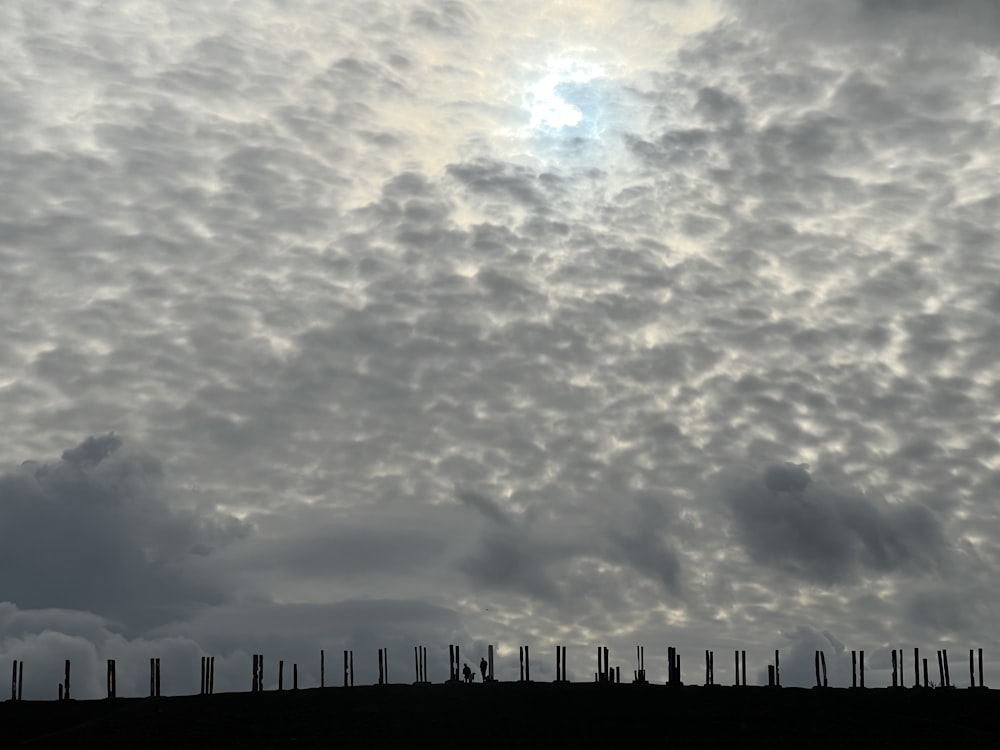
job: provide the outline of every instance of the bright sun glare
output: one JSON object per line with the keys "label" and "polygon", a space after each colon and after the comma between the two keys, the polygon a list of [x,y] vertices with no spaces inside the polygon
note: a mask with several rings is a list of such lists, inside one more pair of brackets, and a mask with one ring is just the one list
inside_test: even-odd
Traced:
{"label": "bright sun glare", "polygon": [[578,102],[566,100],[564,91],[567,87],[576,88],[602,76],[604,72],[599,65],[563,60],[549,61],[546,73],[543,78],[529,88],[526,97],[526,105],[531,115],[531,128],[536,129],[545,129],[558,130],[564,128],[575,128],[583,122],[585,115]]}

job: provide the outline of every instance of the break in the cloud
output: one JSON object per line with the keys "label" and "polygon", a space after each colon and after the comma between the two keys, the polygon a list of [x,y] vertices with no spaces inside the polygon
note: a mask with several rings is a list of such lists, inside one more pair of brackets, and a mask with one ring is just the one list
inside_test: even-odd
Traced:
{"label": "break in the cloud", "polygon": [[1000,107],[997,6],[993,2],[681,2],[576,3],[374,2],[356,6],[254,0],[223,8],[143,2],[51,4],[15,0],[0,7],[0,319],[1,506],[4,654],[18,655],[56,633],[97,658],[169,648],[225,654],[238,689],[244,655],[266,648],[310,664],[317,649],[468,645],[571,647],[571,674],[590,676],[590,645],[749,649],[757,675],[775,647],[787,649],[785,677],[816,648],[869,648],[872,670],[885,670],[889,644],[998,647],[993,579],[1000,565],[999,327],[997,150]]}

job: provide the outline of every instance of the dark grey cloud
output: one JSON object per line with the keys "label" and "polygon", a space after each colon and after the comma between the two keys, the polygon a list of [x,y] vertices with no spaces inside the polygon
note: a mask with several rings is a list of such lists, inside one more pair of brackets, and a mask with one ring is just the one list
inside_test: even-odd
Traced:
{"label": "dark grey cloud", "polygon": [[808,580],[829,584],[851,582],[859,576],[903,572],[932,573],[943,563],[947,553],[947,544],[941,523],[927,507],[914,503],[894,503],[810,483],[810,477],[804,469],[787,465],[766,468],[762,479],[733,483],[724,490],[724,499],[733,515],[739,539],[752,559]]}
{"label": "dark grey cloud", "polygon": [[4,594],[21,607],[75,609],[94,612],[117,621],[133,631],[180,616],[201,605],[222,603],[227,595],[204,563],[213,551],[247,534],[247,529],[235,519],[211,512],[172,507],[159,461],[139,452],[118,452],[124,441],[114,434],[90,438],[63,453],[61,462],[29,462],[0,476],[0,515],[4,528],[24,530],[7,541],[0,550]]}

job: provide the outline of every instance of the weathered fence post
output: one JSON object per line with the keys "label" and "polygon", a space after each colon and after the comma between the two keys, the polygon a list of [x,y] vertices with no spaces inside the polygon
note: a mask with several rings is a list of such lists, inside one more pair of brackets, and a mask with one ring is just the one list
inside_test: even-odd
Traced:
{"label": "weathered fence post", "polygon": [[856,650],[851,650],[852,672],[852,688],[857,688],[857,654]]}
{"label": "weathered fence post", "polygon": [[919,649],[918,647],[914,647],[914,665],[913,669],[914,673],[914,687],[920,687],[920,672]]}
{"label": "weathered fence post", "polygon": [[775,685],[779,687],[781,686],[780,679],[780,663],[779,650],[775,649],[775,658],[774,662],[775,672]]}
{"label": "weathered fence post", "polygon": [[491,643],[488,647],[488,678],[490,682],[495,682],[494,665],[494,648]]}
{"label": "weathered fence post", "polygon": [[116,660],[112,659],[107,659],[107,698],[111,699],[116,697]]}
{"label": "weathered fence post", "polygon": [[254,693],[258,692],[258,683],[259,665],[258,654],[252,654],[252,683],[251,692]]}
{"label": "weathered fence post", "polygon": [[[897,657],[897,653],[894,648],[891,653],[892,677],[892,687],[895,688],[898,686]],[[818,676],[818,670],[817,673]]]}
{"label": "weathered fence post", "polygon": [[944,670],[944,678],[946,687],[952,687],[952,684],[950,680],[950,674],[948,657],[947,648],[942,651],[943,656]]}
{"label": "weathered fence post", "polygon": [[325,687],[325,650],[321,649],[320,654],[320,687],[323,688]]}
{"label": "weathered fence post", "polygon": [[[980,689],[984,687],[984,681],[983,658],[983,649],[979,647],[978,652],[978,665],[979,685]],[[22,664],[23,667],[23,661]]]}
{"label": "weathered fence post", "polygon": [[343,654],[344,664],[344,687],[354,686],[353,654],[353,650],[344,650]]}
{"label": "weathered fence post", "polygon": [[860,687],[863,688],[865,687],[865,681],[864,658],[864,650],[859,650],[859,673]]}
{"label": "weathered fence post", "polygon": [[822,685],[824,688],[828,687],[828,683],[827,668],[824,651],[820,651],[820,659],[822,670]]}
{"label": "weathered fence post", "polygon": [[775,670],[773,665],[768,665],[768,687],[775,687]]}
{"label": "weathered fence post", "polygon": [[156,697],[161,697],[161,661],[159,657],[156,657],[155,662],[155,693]]}
{"label": "weathered fence post", "polygon": [[529,646],[522,646],[519,651],[520,657],[520,682],[530,682],[530,663]]}
{"label": "weathered fence post", "polygon": [[[815,687],[821,687],[820,672],[820,651],[815,649],[814,654],[814,664],[815,680],[816,682]],[[894,673],[893,673],[895,678],[895,671]]]}
{"label": "weathered fence post", "polygon": [[293,663],[293,690],[298,690],[298,672],[297,663]]}
{"label": "weathered fence post", "polygon": [[209,659],[209,673],[208,690],[209,694],[214,694],[214,663],[215,657],[212,655]]}
{"label": "weathered fence post", "polygon": [[900,648],[898,657],[899,677],[899,687],[905,688],[905,662],[904,657],[903,650],[904,649]]}
{"label": "weathered fence post", "polygon": [[18,668],[18,661],[13,659],[12,666],[12,681],[11,686],[12,690],[11,695],[11,700],[15,702],[17,698]]}
{"label": "weathered fence post", "polygon": [[945,683],[945,675],[942,654],[941,650],[937,650],[937,658],[939,669],[939,687],[944,687]]}
{"label": "weathered fence post", "polygon": [[64,667],[64,690],[63,692],[65,700],[71,700],[71,695],[70,689],[71,681],[71,663],[69,659],[66,659]]}
{"label": "weathered fence post", "polygon": [[279,660],[278,675],[278,691],[283,691],[283,667],[284,663],[283,660]]}

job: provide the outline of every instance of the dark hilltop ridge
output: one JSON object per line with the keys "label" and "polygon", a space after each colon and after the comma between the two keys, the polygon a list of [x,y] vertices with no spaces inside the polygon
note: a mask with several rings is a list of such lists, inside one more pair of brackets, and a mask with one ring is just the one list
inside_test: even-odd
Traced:
{"label": "dark hilltop ridge", "polygon": [[996,748],[1000,742],[1000,691],[976,688],[818,689],[647,684],[497,682],[405,685],[397,684],[154,698],[122,698],[86,701],[9,701],[0,705],[0,748],[244,748],[423,747],[487,748],[538,747],[620,747],[625,745],[676,748]]}
{"label": "dark hilltop ridge", "polygon": [[378,684],[355,686],[353,650],[343,652],[342,686],[328,688],[326,663],[325,651],[320,651],[320,687],[299,690],[298,665],[277,661],[277,690],[265,690],[265,656],[253,654],[251,692],[214,693],[214,657],[202,656],[199,695],[160,697],[160,658],[150,658],[149,698],[117,698],[116,660],[107,660],[107,699],[75,700],[69,659],[56,701],[22,701],[23,663],[13,662],[11,700],[0,705],[0,748],[293,748],[425,746],[467,748],[638,746],[776,748],[994,748],[1000,746],[1000,692],[984,688],[982,650],[969,652],[970,689],[952,687],[946,650],[938,651],[939,682],[929,682],[929,661],[913,650],[912,687],[907,685],[903,650],[892,652],[892,688],[864,687],[864,652],[852,652],[852,688],[829,688],[825,653],[815,651],[815,689],[781,687],[780,653],[768,667],[768,686],[747,686],[745,651],[734,651],[733,686],[718,683],[713,650],[705,652],[704,685],[684,685],[678,650],[668,647],[667,683],[648,680],[642,646],[638,646],[632,682],[622,682],[620,667],[611,666],[608,647],[599,647],[593,683],[566,680],[566,646],[556,647],[556,681],[532,681],[529,647],[519,648],[520,679],[506,683],[495,678],[493,645],[479,663],[481,682],[456,645],[449,645],[449,681],[435,684],[427,680],[427,647],[414,647],[414,683],[390,683],[388,650],[378,649]]}

